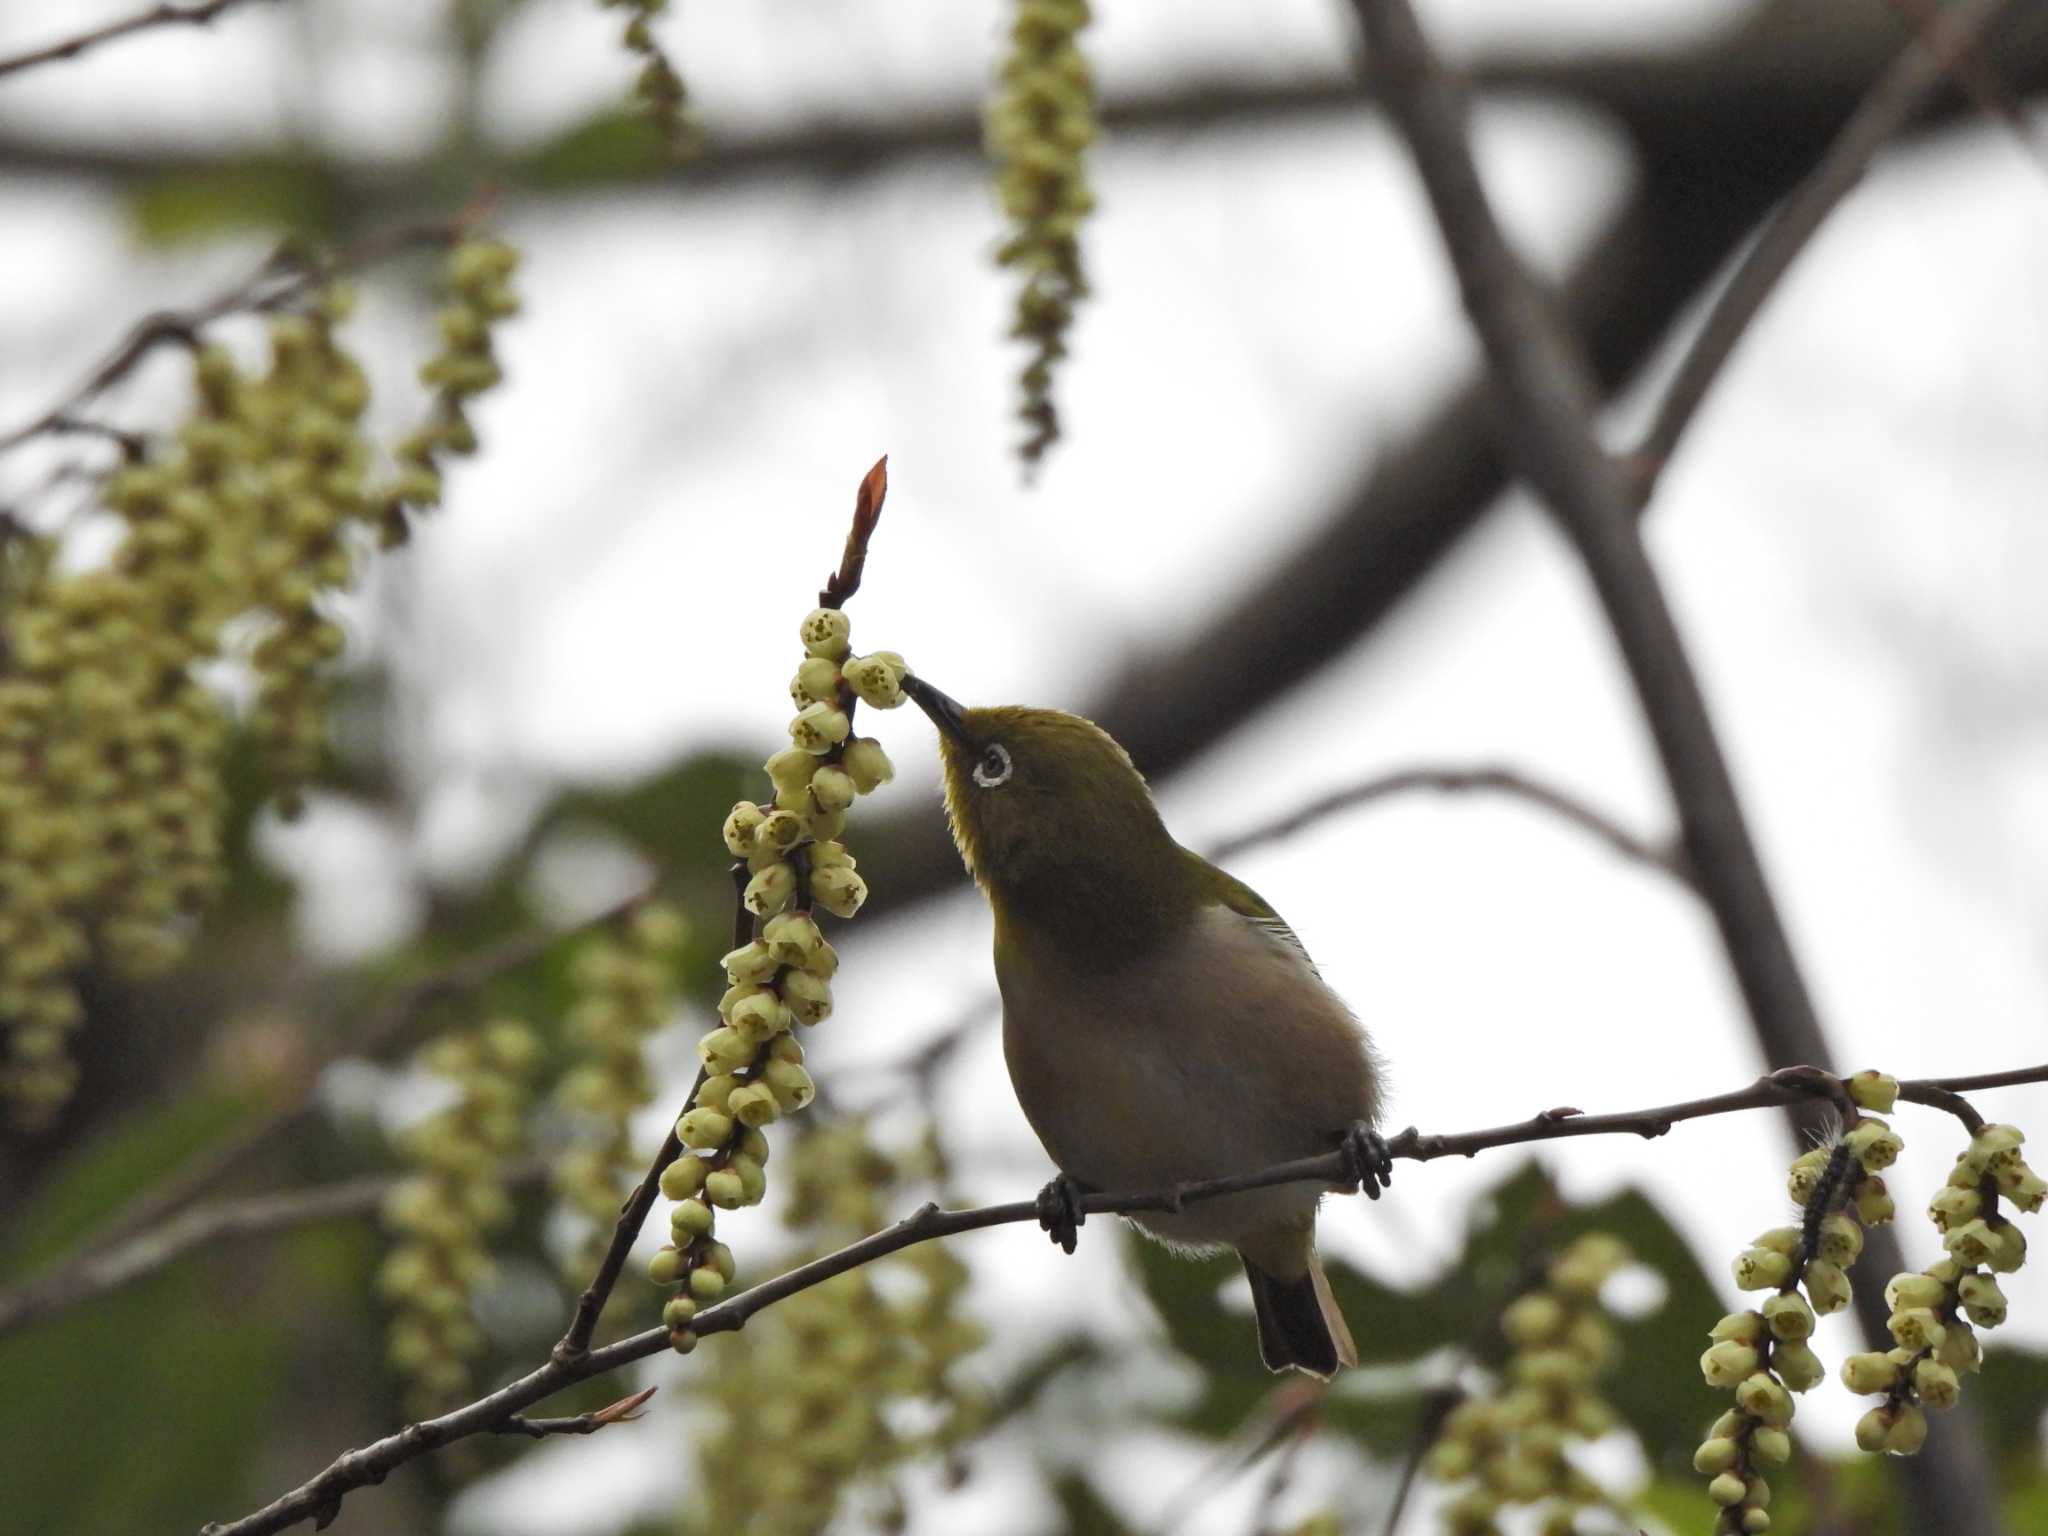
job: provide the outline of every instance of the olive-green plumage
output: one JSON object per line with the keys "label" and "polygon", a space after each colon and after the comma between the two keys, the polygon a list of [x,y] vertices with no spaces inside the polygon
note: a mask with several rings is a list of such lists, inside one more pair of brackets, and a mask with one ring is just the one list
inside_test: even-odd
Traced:
{"label": "olive-green plumage", "polygon": [[[1330,1150],[1351,1127],[1372,1122],[1378,1109],[1375,1063],[1361,1027],[1322,980],[1284,921],[1247,886],[1173,841],[1128,754],[1096,725],[1064,712],[1016,707],[965,710],[919,680],[909,690],[940,728],[948,814],[959,849],[994,911],[996,971],[1004,1002],[1004,1052],[1022,1108],[1061,1172],[1091,1188],[1146,1189],[1239,1172]],[[1327,1375],[1356,1358],[1312,1247],[1318,1186],[1302,1184],[1249,1192],[1134,1219],[1156,1238],[1186,1249],[1236,1248],[1249,1272],[1265,1362]]]}

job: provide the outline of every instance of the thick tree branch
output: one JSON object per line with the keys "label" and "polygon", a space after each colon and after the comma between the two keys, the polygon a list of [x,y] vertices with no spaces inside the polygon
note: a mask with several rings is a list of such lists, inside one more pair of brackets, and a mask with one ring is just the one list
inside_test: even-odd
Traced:
{"label": "thick tree branch", "polygon": [[1715,300],[1660,401],[1656,417],[1631,458],[1641,497],[1647,498],[1716,379],[1772,293],[1830,213],[1859,185],[1876,154],[1916,117],[1943,86],[1960,58],[1978,58],[1977,45],[1996,22],[2020,9],[2021,0],[1969,0],[1961,9],[1931,18],[1927,35],[1909,44],[1861,103],[1812,171],[1776,211]]}
{"label": "thick tree branch", "polygon": [[40,65],[73,59],[96,47],[147,29],[180,24],[206,25],[246,0],[195,0],[185,5],[166,0],[149,9],[53,43],[0,59],[0,79]]}
{"label": "thick tree branch", "polygon": [[[1637,528],[1638,499],[1622,470],[1600,450],[1593,423],[1598,394],[1587,362],[1506,243],[1480,182],[1466,137],[1463,103],[1430,51],[1407,0],[1353,0],[1371,47],[1374,76],[1418,166],[1502,404],[1505,428],[1522,470],[1574,542],[1623,655],[1675,801],[1690,862],[1718,927],[1763,1054],[1772,1065],[1829,1061],[1831,1053],[1765,877],[1699,685]],[[1901,1470],[1921,1524],[1941,1523],[1958,1536],[1995,1530],[1997,1521],[1985,1492],[1991,1479],[1981,1443],[1952,1426]],[[1886,1311],[1866,1289],[1858,1298],[1859,1323],[1875,1348],[1887,1347]],[[1895,1235],[1882,1230],[1867,1247],[1868,1262],[1896,1268],[1901,1261]]]}
{"label": "thick tree branch", "polygon": [[[349,1491],[382,1481],[391,1471],[443,1445],[502,1426],[521,1410],[576,1382],[658,1354],[667,1348],[667,1331],[658,1326],[595,1350],[555,1359],[466,1406],[345,1453],[316,1476],[248,1517],[206,1526],[201,1536],[266,1536],[305,1521],[331,1522]],[[1551,1109],[1510,1125],[1450,1135],[1427,1135],[1411,1128],[1388,1141],[1396,1158],[1425,1161],[1527,1143],[1595,1135],[1660,1136],[1682,1121],[1824,1098],[1833,1103],[1845,1093],[1841,1080],[1821,1070],[1801,1067],[1772,1073],[1734,1092],[1624,1113],[1588,1117],[1570,1109]],[[701,1337],[739,1329],[765,1308],[849,1271],[920,1243],[996,1226],[1039,1221],[1036,1198],[948,1212],[931,1203],[889,1227],[698,1312],[690,1327]],[[1239,1174],[1145,1192],[1089,1194],[1080,1202],[1087,1215],[1173,1210],[1231,1193],[1301,1182],[1340,1187],[1349,1176],[1345,1154],[1334,1152]],[[2048,1081],[2048,1064],[1995,1075],[1998,1087]],[[1902,1092],[1951,1091],[1982,1079],[1955,1078],[1902,1082]]]}

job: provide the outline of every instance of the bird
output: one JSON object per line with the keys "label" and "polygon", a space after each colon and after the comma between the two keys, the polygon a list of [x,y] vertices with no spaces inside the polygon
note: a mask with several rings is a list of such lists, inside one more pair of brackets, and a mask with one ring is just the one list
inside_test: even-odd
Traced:
{"label": "bird", "polygon": [[[938,729],[947,818],[961,859],[992,907],[1005,1062],[1022,1111],[1060,1172],[1039,1197],[1041,1224],[1071,1253],[1088,1191],[1154,1191],[1341,1150],[1354,1183],[1376,1199],[1392,1165],[1377,1131],[1383,1067],[1361,1024],[1320,974],[1292,929],[1251,888],[1173,839],[1128,752],[1097,724],[1061,710],[1015,706],[966,708],[912,672],[901,686]],[[1326,1179],[1239,1192],[1131,1218],[1145,1234],[1183,1252],[1236,1251],[1248,1279],[1264,1365],[1327,1379],[1358,1357],[1314,1246],[1314,1223]]]}

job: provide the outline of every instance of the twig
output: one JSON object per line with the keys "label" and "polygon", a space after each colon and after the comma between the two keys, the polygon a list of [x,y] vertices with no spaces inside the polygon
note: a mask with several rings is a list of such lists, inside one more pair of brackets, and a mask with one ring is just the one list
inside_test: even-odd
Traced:
{"label": "twig", "polygon": [[60,41],[0,60],[0,78],[40,65],[72,59],[100,45],[143,30],[171,24],[206,24],[245,0],[198,0],[189,4],[179,4],[166,0],[149,9]]}
{"label": "twig", "polygon": [[1861,181],[1874,157],[1936,94],[1959,59],[1973,55],[1982,36],[2019,0],[1969,0],[1903,49],[1892,66],[1870,90],[1819,161],[1778,208],[1727,284],[1721,289],[1664,394],[1651,427],[1628,458],[1640,501],[1647,502],[1658,478],[1718,376],[1778,284],[1827,217]]}
{"label": "twig", "polygon": [[493,198],[486,193],[451,220],[407,225],[369,237],[326,260],[309,259],[288,246],[282,246],[246,279],[193,309],[160,311],[143,317],[81,384],[43,414],[0,437],[0,454],[45,433],[83,429],[77,413],[132,371],[157,348],[170,343],[196,348],[204,327],[235,314],[276,312],[306,299],[321,286],[339,276],[377,264],[411,248],[450,245],[489,210]]}
{"label": "twig", "polygon": [[1987,56],[1982,37],[1957,37],[1954,23],[1936,0],[1890,0],[1892,9],[1917,31],[1930,51],[1946,57],[1950,72],[1981,114],[2009,128],[2021,147],[2040,163],[2044,160],[2041,147],[2035,140],[2022,109]]}
{"label": "twig", "polygon": [[1435,1389],[1424,1396],[1415,1428],[1410,1439],[1392,1500],[1381,1528],[1382,1536],[1394,1536],[1425,1459],[1451,1413],[1466,1397],[1465,1392],[1454,1384]]}
{"label": "twig", "polygon": [[[667,1347],[668,1331],[657,1326],[600,1348],[549,1362],[472,1403],[343,1454],[316,1476],[247,1517],[206,1526],[201,1536],[266,1536],[311,1518],[323,1526],[334,1518],[347,1492],[382,1480],[390,1471],[450,1442],[487,1430],[564,1387],[657,1354]],[[1547,1111],[1512,1125],[1453,1135],[1426,1135],[1411,1128],[1387,1143],[1393,1156],[1421,1161],[1522,1143],[1597,1134],[1660,1135],[1680,1121],[1777,1105],[1841,1091],[1840,1080],[1814,1068],[1774,1072],[1735,1092],[1622,1114],[1582,1116],[1573,1111]],[[991,1206],[948,1211],[929,1203],[889,1227],[698,1312],[690,1327],[699,1337],[739,1329],[765,1308],[875,1260],[927,1241],[997,1226],[1039,1221],[1039,1203],[1035,1198]],[[1222,1195],[1292,1183],[1337,1184],[1347,1176],[1346,1156],[1335,1151],[1250,1172],[1138,1193],[1094,1193],[1082,1198],[1087,1215],[1171,1211]],[[2048,1081],[2048,1063],[1999,1075],[1998,1087]],[[1918,1080],[1905,1087],[1954,1090],[1967,1079]]]}
{"label": "twig", "polygon": [[589,1435],[616,1423],[632,1422],[642,1417],[644,1405],[658,1392],[658,1387],[650,1386],[602,1409],[576,1416],[538,1419],[515,1415],[490,1428],[491,1433],[521,1435],[536,1439],[559,1435]]}
{"label": "twig", "polygon": [[819,606],[832,609],[840,608],[859,590],[870,541],[877,527],[887,492],[887,455],[882,455],[864,476],[857,490],[856,507],[839,566],[818,595]]}
{"label": "twig", "polygon": [[1325,795],[1267,823],[1233,835],[1211,849],[1208,857],[1220,861],[1297,833],[1333,814],[1418,789],[1447,794],[1483,792],[1510,796],[1547,810],[1596,838],[1615,853],[1696,889],[1696,880],[1680,850],[1639,837],[1566,791],[1504,766],[1481,766],[1472,768],[1416,767],[1386,773]]}

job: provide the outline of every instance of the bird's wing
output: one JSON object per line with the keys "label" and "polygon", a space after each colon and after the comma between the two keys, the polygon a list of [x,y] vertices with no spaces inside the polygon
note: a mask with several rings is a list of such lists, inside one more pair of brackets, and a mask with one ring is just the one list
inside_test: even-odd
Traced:
{"label": "bird's wing", "polygon": [[1283,918],[1250,887],[1219,870],[1216,894],[1221,904],[1249,920],[1254,926],[1298,955],[1319,980],[1321,974],[1302,942]]}

